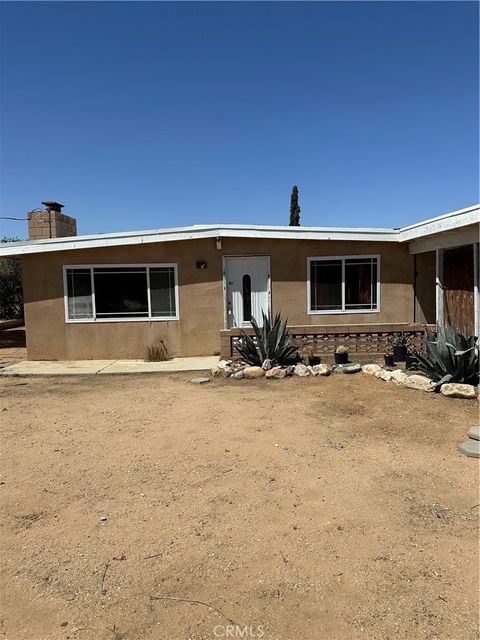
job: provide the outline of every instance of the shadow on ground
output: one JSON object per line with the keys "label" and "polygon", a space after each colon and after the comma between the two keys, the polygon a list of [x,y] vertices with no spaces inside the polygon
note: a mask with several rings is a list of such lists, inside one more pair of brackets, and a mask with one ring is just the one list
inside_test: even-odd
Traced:
{"label": "shadow on ground", "polygon": [[0,349],[15,348],[26,348],[26,341],[25,328],[16,328],[14,329],[0,331]]}

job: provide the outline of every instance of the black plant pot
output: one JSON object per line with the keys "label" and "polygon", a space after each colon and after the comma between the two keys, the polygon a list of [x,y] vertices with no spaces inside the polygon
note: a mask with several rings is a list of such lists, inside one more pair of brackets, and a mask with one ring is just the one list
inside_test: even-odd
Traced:
{"label": "black plant pot", "polygon": [[408,370],[414,368],[415,368],[418,363],[418,359],[414,356],[411,355],[407,353],[406,358],[406,369]]}
{"label": "black plant pot", "polygon": [[405,346],[394,346],[393,349],[393,356],[394,362],[404,362],[406,361],[407,351],[407,347]]}
{"label": "black plant pot", "polygon": [[347,364],[348,362],[348,353],[335,353],[334,356],[335,360],[335,364]]}
{"label": "black plant pot", "polygon": [[394,361],[393,354],[385,354],[384,357],[385,365],[388,366],[393,367],[394,365]]}

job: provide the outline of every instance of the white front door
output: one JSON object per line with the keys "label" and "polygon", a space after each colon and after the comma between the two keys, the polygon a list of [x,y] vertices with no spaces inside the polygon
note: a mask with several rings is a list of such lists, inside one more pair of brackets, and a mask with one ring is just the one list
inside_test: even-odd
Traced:
{"label": "white front door", "polygon": [[227,328],[250,326],[251,316],[260,326],[262,323],[262,311],[267,315],[270,307],[270,258],[266,256],[237,256],[224,258],[224,273],[226,292],[226,324]]}

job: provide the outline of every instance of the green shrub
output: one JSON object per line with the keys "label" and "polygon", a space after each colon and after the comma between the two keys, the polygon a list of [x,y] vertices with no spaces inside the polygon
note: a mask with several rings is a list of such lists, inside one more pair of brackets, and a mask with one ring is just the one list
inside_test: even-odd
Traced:
{"label": "green shrub", "polygon": [[291,344],[292,338],[286,327],[287,322],[281,319],[280,313],[277,313],[272,324],[271,317],[262,312],[263,320],[263,326],[259,328],[253,317],[251,320],[251,324],[254,330],[255,337],[248,335],[242,331],[242,335],[236,347],[237,350],[245,362],[253,366],[262,366],[266,359],[271,361],[272,366],[280,365],[285,366],[294,362],[298,359],[297,348]]}
{"label": "green shrub", "polygon": [[414,351],[419,363],[415,367],[424,373],[436,383],[437,392],[444,383],[455,382],[477,385],[479,380],[478,369],[479,364],[478,349],[478,340],[474,337],[467,337],[459,333],[450,324],[439,328],[437,333],[426,332],[424,344],[424,349]]}
{"label": "green shrub", "polygon": [[[14,319],[23,317],[23,302],[22,279],[21,260],[16,257],[0,258],[0,318],[5,319]],[[1,238],[2,243],[19,241],[17,238]]]}

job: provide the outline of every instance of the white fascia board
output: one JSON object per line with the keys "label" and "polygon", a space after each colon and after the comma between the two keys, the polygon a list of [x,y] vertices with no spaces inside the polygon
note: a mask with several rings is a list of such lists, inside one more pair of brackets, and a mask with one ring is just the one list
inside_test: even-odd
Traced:
{"label": "white fascia board", "polygon": [[397,242],[398,231],[391,229],[320,228],[299,227],[294,229],[287,227],[251,226],[243,225],[199,226],[184,228],[125,233],[103,234],[88,236],[74,236],[67,238],[60,238],[0,245],[0,256],[23,255],[59,251],[166,242],[197,239],[223,237],[260,239],[309,240],[341,240]]}
{"label": "white fascia board", "polygon": [[456,211],[399,229],[399,242],[406,242],[440,233],[465,227],[474,224],[480,223],[480,205],[474,205],[470,207]]}
{"label": "white fascia board", "polygon": [[331,240],[405,242],[478,223],[480,219],[480,204],[399,229],[385,228],[298,227],[257,225],[198,225],[187,227],[78,236],[4,244],[0,245],[0,256],[15,256],[48,252],[131,245],[207,238],[224,237],[270,239]]}
{"label": "white fascia board", "polygon": [[467,245],[474,244],[479,242],[479,228],[477,224],[471,226],[416,239],[409,243],[409,253],[414,254],[423,253],[440,249],[452,248]]}

